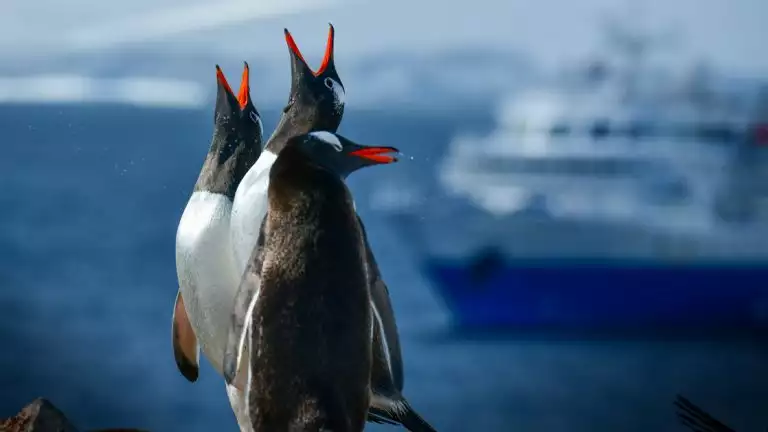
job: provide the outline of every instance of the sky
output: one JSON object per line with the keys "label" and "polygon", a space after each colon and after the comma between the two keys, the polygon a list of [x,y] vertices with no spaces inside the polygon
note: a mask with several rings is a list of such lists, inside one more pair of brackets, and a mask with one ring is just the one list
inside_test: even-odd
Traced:
{"label": "sky", "polygon": [[[419,55],[482,49],[524,53],[544,70],[555,70],[604,48],[600,25],[609,14],[630,17],[627,21],[642,28],[659,29],[665,36],[662,53],[670,66],[682,69],[699,59],[707,59],[729,74],[757,78],[768,77],[768,58],[762,45],[768,38],[768,2],[759,0],[475,0],[469,2],[426,0],[393,0],[385,2],[362,0],[133,0],[129,2],[85,0],[1,0],[0,5],[0,66],[19,65],[23,75],[25,61],[43,62],[70,55],[97,59],[136,48],[155,52],[207,56],[230,67],[246,59],[266,60],[280,67],[276,76],[283,76],[287,67],[283,27],[289,28],[310,64],[318,65],[323,53],[328,21],[333,23],[337,31],[336,54],[347,65],[372,57],[383,71],[397,54]],[[446,65],[429,72],[439,78],[450,77],[449,71],[472,74],[472,65]],[[0,80],[0,93],[14,93],[19,84]],[[388,73],[388,79],[401,80],[402,71]],[[62,82],[80,78],[52,76]],[[88,88],[101,88],[111,84],[95,83]],[[53,68],[44,71],[54,75],[59,72]],[[491,79],[499,81],[498,73]]]}
{"label": "sky", "polygon": [[239,0],[208,1],[196,0],[133,0],[129,2],[85,0],[3,0],[0,10],[0,55],[7,61],[19,54],[37,53],[46,55],[75,50],[110,50],[135,42],[156,44],[165,49],[182,46],[188,49],[210,51],[223,50],[237,53],[270,54],[284,51],[280,29],[287,25],[302,44],[320,53],[326,24],[330,20],[338,28],[340,52],[354,54],[390,50],[430,50],[464,46],[488,45],[518,49],[534,53],[540,61],[549,64],[589,51],[598,39],[595,21],[606,11],[625,11],[638,19],[665,27],[674,27],[687,35],[683,46],[694,55],[707,55],[728,67],[746,72],[768,74],[768,57],[761,48],[761,43],[768,39],[768,2],[760,0],[581,0],[577,1],[553,0],[474,0],[470,2],[443,2],[435,0],[396,0],[385,2],[362,0]]}

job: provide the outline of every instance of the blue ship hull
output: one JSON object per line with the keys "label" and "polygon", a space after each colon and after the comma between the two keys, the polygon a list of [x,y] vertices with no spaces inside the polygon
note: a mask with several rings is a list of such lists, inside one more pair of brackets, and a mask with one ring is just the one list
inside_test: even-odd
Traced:
{"label": "blue ship hull", "polygon": [[728,329],[768,330],[768,265],[764,263],[729,265],[717,264],[704,265],[584,261],[542,260],[519,260],[512,262],[492,257],[472,263],[433,260],[425,263],[426,270],[451,312],[454,324],[463,328],[570,329],[642,329],[655,327],[701,329],[705,328]]}

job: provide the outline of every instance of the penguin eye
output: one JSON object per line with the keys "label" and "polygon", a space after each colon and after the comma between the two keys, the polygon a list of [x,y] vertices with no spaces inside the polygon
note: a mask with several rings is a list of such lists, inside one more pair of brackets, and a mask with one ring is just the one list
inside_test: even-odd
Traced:
{"label": "penguin eye", "polygon": [[329,89],[333,90],[334,86],[334,81],[330,78],[325,78],[324,81],[324,85]]}

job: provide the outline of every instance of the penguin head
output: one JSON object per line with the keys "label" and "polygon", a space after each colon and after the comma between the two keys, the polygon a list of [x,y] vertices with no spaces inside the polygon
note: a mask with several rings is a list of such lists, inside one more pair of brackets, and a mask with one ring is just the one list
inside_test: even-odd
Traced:
{"label": "penguin head", "polygon": [[389,153],[399,153],[398,149],[393,147],[369,146],[358,144],[338,134],[325,131],[315,131],[304,135],[294,137],[288,145],[294,145],[303,153],[316,164],[336,173],[345,178],[353,172],[365,167],[376,165],[398,162],[396,157],[389,155]]}
{"label": "penguin head", "polygon": [[245,62],[240,87],[236,96],[226,79],[220,67],[216,64],[217,88],[217,96],[214,115],[215,126],[214,131],[214,141],[218,138],[221,143],[217,149],[222,157],[226,158],[237,148],[241,146],[255,149],[258,155],[261,150],[263,135],[263,126],[260,114],[254,105],[250,97],[249,70],[249,65]]}
{"label": "penguin head", "polygon": [[342,82],[336,70],[334,59],[334,41],[335,29],[330,23],[324,58],[319,68],[315,72],[309,67],[289,31],[285,28],[284,32],[291,59],[291,86],[289,100],[283,111],[283,115],[295,133],[306,133],[313,130],[327,130],[336,131],[342,119],[345,103],[345,90]]}

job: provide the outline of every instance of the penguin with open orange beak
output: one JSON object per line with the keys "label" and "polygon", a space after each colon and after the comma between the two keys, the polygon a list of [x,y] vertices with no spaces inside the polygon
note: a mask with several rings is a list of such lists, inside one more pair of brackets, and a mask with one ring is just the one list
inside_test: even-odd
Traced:
{"label": "penguin with open orange beak", "polygon": [[[263,133],[261,117],[250,96],[249,67],[245,62],[238,94],[234,93],[220,67],[216,66],[217,89],[212,140],[192,193],[179,222],[176,235],[176,260],[178,288],[172,323],[172,342],[175,361],[182,375],[191,382],[197,381],[199,371],[199,354],[200,348],[217,371],[222,372],[221,356],[226,338],[226,330],[239,280],[232,270],[234,266],[234,256],[229,234],[232,205],[235,193],[244,176],[257,160],[262,151]],[[239,399],[233,386],[226,386],[239,424],[247,424],[247,419],[238,414],[237,403]]]}
{"label": "penguin with open orange beak", "polygon": [[[259,236],[259,224],[253,222],[264,220],[267,212],[267,193],[272,165],[292,137],[320,131],[335,133],[342,119],[345,103],[345,89],[337,71],[335,60],[335,29],[329,25],[325,54],[319,68],[315,71],[307,64],[297,44],[287,28],[284,33],[290,57],[291,75],[291,85],[288,100],[276,129],[267,142],[259,159],[243,179],[235,195],[231,223],[232,243],[234,247],[237,275],[243,275]],[[363,235],[367,259],[369,288],[371,292],[371,310],[374,321],[374,330],[372,382],[372,403],[368,418],[371,422],[402,424],[413,432],[434,430],[411,407],[402,394],[404,379],[399,335],[387,285],[383,279],[372,251],[362,221],[358,218]],[[239,367],[240,372],[233,380],[242,392],[245,367]],[[243,352],[243,362],[247,365],[248,349]]]}
{"label": "penguin with open orange beak", "polygon": [[289,49],[291,63],[291,87],[288,102],[284,109],[279,123],[266,145],[266,150],[276,155],[285,146],[288,139],[298,134],[321,130],[334,132],[338,129],[343,116],[345,104],[345,89],[341,79],[336,69],[334,55],[335,29],[330,23],[324,56],[318,69],[314,70],[307,64],[297,44],[288,30],[284,29],[285,39]]}
{"label": "penguin with open orange beak", "polygon": [[336,69],[334,57],[334,44],[335,30],[330,24],[323,62],[317,70],[310,68],[289,31],[285,28],[284,35],[290,58],[291,84],[287,103],[275,130],[267,142],[257,162],[246,174],[236,192],[233,204],[231,228],[231,234],[236,260],[236,273],[242,274],[258,237],[258,227],[253,227],[252,221],[263,217],[266,213],[266,194],[269,178],[268,174],[277,156],[291,137],[315,131],[324,130],[335,132],[340,125],[344,111],[345,99],[344,87]]}

